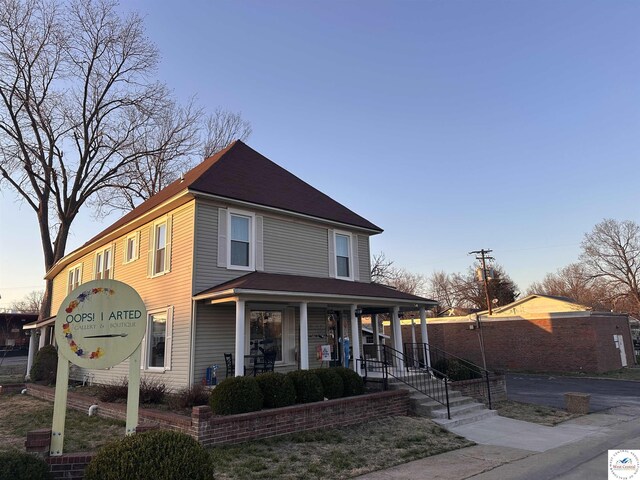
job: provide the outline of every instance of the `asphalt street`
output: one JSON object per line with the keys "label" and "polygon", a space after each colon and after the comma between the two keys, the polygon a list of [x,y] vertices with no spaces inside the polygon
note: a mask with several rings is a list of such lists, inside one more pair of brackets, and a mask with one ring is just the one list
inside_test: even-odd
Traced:
{"label": "asphalt street", "polygon": [[640,407],[640,382],[604,379],[576,378],[559,376],[507,374],[507,392],[509,400],[518,401],[561,408],[565,408],[564,394],[568,392],[578,392],[591,394],[590,405],[590,412],[595,412],[621,406],[631,406]]}

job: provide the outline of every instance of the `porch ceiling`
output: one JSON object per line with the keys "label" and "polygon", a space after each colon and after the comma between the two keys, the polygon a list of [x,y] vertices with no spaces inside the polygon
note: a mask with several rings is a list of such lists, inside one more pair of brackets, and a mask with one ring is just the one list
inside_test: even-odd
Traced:
{"label": "porch ceiling", "polygon": [[316,303],[322,303],[345,304],[352,303],[374,307],[397,306],[428,307],[436,305],[436,301],[408,294],[380,284],[348,281],[328,278],[278,274],[259,272],[253,272],[236,279],[220,284],[195,295],[193,300],[210,300],[216,303],[238,296],[249,299],[265,299],[296,302],[304,301]]}

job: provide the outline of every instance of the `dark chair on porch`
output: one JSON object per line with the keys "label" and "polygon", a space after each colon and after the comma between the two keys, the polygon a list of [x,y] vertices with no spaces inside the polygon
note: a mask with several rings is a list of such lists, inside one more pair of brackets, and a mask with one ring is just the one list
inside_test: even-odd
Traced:
{"label": "dark chair on porch", "polygon": [[265,351],[263,354],[263,363],[259,367],[260,373],[269,372],[273,372],[275,364],[277,353],[270,351]]}

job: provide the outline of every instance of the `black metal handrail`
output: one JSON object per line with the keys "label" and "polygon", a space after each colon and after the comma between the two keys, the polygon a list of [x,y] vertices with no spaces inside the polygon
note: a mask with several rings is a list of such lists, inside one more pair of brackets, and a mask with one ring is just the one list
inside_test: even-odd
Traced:
{"label": "black metal handrail", "polygon": [[467,360],[452,354],[432,345],[425,343],[404,343],[404,350],[408,356],[414,359],[414,364],[409,366],[417,366],[421,367],[425,365],[437,371],[442,371],[446,373],[451,381],[455,381],[479,379],[483,379],[484,381],[475,385],[471,393],[476,397],[484,401],[491,410],[492,406],[490,380],[490,372],[486,369]]}
{"label": "black metal handrail", "polygon": [[369,374],[380,373],[383,380],[384,389],[388,389],[388,378],[391,377],[418,391],[447,408],[447,418],[450,419],[449,393],[448,389],[449,379],[447,375],[426,365],[408,368],[407,365],[414,365],[417,361],[411,356],[386,345],[367,345],[367,358],[363,360],[357,360],[364,374],[365,380],[369,380]]}

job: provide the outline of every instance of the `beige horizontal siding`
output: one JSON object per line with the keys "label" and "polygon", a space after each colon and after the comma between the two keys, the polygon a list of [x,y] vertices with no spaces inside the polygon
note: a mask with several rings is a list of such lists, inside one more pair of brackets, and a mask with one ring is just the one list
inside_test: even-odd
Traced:
{"label": "beige horizontal siding", "polygon": [[[147,277],[147,266],[149,246],[149,237],[153,221],[138,229],[140,234],[139,258],[131,263],[123,264],[126,236],[132,232],[128,231],[114,242],[115,248],[113,256],[113,278],[128,284],[138,292],[143,300],[148,311],[169,307],[173,307],[171,370],[163,373],[143,372],[145,376],[161,382],[173,389],[184,387],[188,384],[189,379],[191,304],[191,292],[193,253],[194,202],[192,201],[172,211],[171,254],[171,269],[169,273],[152,278]],[[110,383],[128,376],[128,360],[110,369],[85,371],[77,369],[75,375],[76,379],[82,380],[85,375],[93,374],[94,381],[101,383]],[[55,314],[66,294],[67,270],[55,277],[52,310]],[[83,271],[83,283],[92,279],[95,251],[82,257]]]}
{"label": "beige horizontal siding", "polygon": [[264,264],[266,272],[323,277],[327,277],[329,273],[328,266],[328,241],[327,228],[265,216],[263,233],[264,239]]}

